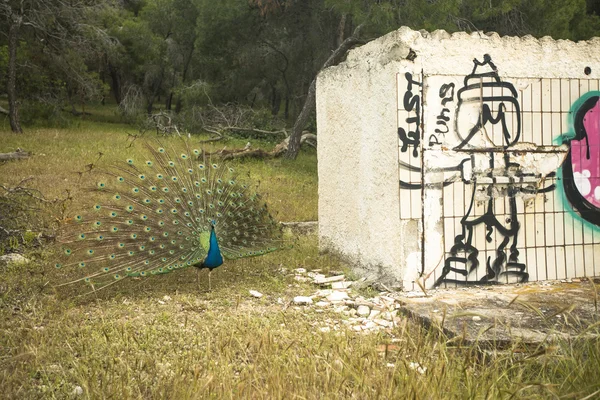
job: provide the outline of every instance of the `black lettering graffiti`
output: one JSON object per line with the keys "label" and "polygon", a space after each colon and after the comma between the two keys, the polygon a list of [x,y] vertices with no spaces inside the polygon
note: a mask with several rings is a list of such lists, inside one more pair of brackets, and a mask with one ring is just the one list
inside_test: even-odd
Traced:
{"label": "black lettering graffiti", "polygon": [[441,112],[436,118],[436,123],[439,127],[435,129],[435,135],[431,134],[429,141],[429,145],[432,146],[436,144],[441,146],[441,143],[438,138],[438,135],[446,136],[444,135],[449,132],[448,122],[450,121],[450,117],[447,114],[451,113],[449,108],[445,107],[446,103],[454,101],[454,90],[455,86],[453,82],[448,84],[443,84],[440,88],[439,92],[439,96],[442,100],[440,101],[443,107]]}
{"label": "black lettering graffiti", "polygon": [[404,128],[400,127],[398,129],[398,136],[402,143],[401,150],[402,152],[406,152],[409,146],[413,146],[412,154],[414,158],[418,157],[418,151],[420,143],[420,124],[421,114],[420,93],[413,94],[413,85],[421,87],[421,82],[414,80],[411,74],[407,72],[405,75],[407,82],[407,88],[403,98],[403,107],[409,113],[414,111],[414,116],[407,117],[405,121],[407,125],[415,124],[415,130],[407,132]]}
{"label": "black lettering graffiti", "polygon": [[448,84],[443,84],[440,88],[439,92],[439,96],[442,100],[442,106],[445,106],[447,102],[450,102],[454,100],[453,97],[454,97],[455,85],[454,83],[450,83]]}
{"label": "black lettering graffiti", "polygon": [[428,144],[429,144],[430,147],[436,145],[441,145],[442,143],[438,140],[437,136],[432,134],[433,135],[430,135]]}

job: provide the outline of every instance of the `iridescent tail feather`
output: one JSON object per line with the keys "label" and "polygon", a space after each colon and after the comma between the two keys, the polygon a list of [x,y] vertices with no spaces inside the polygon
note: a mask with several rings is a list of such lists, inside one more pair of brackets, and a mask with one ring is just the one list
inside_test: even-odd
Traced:
{"label": "iridescent tail feather", "polygon": [[274,221],[260,197],[245,184],[240,182],[234,170],[224,165],[204,160],[199,150],[192,150],[175,156],[173,152],[146,144],[150,156],[143,162],[129,159],[100,172],[101,178],[90,194],[106,200],[96,204],[87,212],[75,216],[63,226],[59,238],[60,248],[55,268],[77,270],[81,277],[66,281],[63,285],[86,281],[96,291],[128,277],[142,277],[161,274],[192,266],[200,266],[208,252],[211,227],[214,226],[222,256],[227,259],[262,255],[288,246],[283,238],[280,226]]}

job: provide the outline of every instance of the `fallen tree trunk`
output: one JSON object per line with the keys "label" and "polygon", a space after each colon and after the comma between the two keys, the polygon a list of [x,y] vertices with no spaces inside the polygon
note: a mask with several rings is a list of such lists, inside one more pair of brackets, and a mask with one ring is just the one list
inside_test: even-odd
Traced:
{"label": "fallen tree trunk", "polygon": [[21,150],[22,149],[18,149],[14,152],[10,153],[0,153],[0,161],[4,161],[20,159],[25,159],[29,157],[31,153]]}
{"label": "fallen tree trunk", "polygon": [[[233,159],[246,158],[269,159],[283,156],[287,152],[289,147],[290,137],[288,137],[280,143],[271,151],[266,151],[262,149],[253,149],[249,143],[242,149],[238,149],[230,150],[224,149],[210,153],[205,153],[205,155],[221,157],[224,160],[229,160]],[[317,139],[317,136],[307,131],[304,131],[300,139],[300,144],[307,143],[315,147]]]}

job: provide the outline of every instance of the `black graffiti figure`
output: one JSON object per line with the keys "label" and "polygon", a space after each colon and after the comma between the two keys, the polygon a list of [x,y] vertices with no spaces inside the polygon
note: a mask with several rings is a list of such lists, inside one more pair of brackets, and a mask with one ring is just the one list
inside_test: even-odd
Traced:
{"label": "black graffiti figure", "polygon": [[[471,166],[475,167],[482,156],[489,159],[489,172],[484,175],[471,174],[464,181],[473,185],[473,191],[468,209],[461,221],[461,233],[456,236],[450,251],[450,256],[446,258],[442,272],[435,285],[446,283],[460,284],[477,283],[496,283],[503,278],[511,277],[520,282],[527,281],[529,276],[524,263],[519,262],[519,252],[517,248],[517,241],[520,225],[517,216],[516,194],[527,189],[521,186],[524,176],[519,164],[511,161],[509,152],[505,151],[519,140],[521,127],[520,120],[520,109],[517,92],[513,85],[507,82],[502,82],[490,56],[486,54],[481,62],[475,58],[473,72],[464,78],[464,85],[458,92],[458,108],[455,128],[462,141],[453,149],[470,154]],[[475,228],[484,225],[486,232],[485,240],[491,244],[495,231],[497,237],[501,238],[496,248],[494,258],[488,257],[486,261],[485,274],[476,281],[469,279],[470,274],[479,268],[479,251],[473,244]],[[504,173],[505,197],[500,196],[498,202],[508,198],[508,218],[504,221],[499,220],[494,212],[496,197],[493,191],[498,182],[492,171],[499,169],[497,164],[503,166]],[[472,217],[478,187],[486,191],[486,205],[484,215]],[[488,131],[493,125],[501,127],[502,143],[495,143]],[[465,279],[454,279],[447,276],[451,271],[463,276]],[[509,108],[512,116],[512,125],[507,123],[507,112]],[[478,183],[478,177],[485,177],[487,183]],[[476,112],[478,116],[475,123],[471,122]],[[491,110],[496,105],[496,116]],[[500,160],[495,159],[498,154],[502,155]]]}

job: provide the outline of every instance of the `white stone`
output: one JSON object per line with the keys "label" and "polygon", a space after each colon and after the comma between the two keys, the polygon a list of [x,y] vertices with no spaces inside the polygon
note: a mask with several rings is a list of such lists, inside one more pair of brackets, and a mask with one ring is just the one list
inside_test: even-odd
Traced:
{"label": "white stone", "polygon": [[29,263],[29,259],[17,253],[12,253],[0,256],[0,265],[20,264],[24,264]]}
{"label": "white stone", "polygon": [[479,316],[473,316],[472,319],[473,321],[478,322],[482,320],[483,319]]}
{"label": "white stone", "polygon": [[348,306],[344,305],[340,306],[338,306],[334,307],[334,312],[341,313],[348,310],[349,308]]}
{"label": "white stone", "polygon": [[371,310],[370,309],[368,306],[364,305],[360,305],[357,309],[357,313],[360,317],[361,316],[365,317],[369,315]]}
{"label": "white stone", "polygon": [[73,395],[78,396],[82,395],[83,393],[83,388],[80,386],[75,386],[72,392]]}
{"label": "white stone", "polygon": [[353,283],[352,281],[338,281],[340,282],[335,282],[331,283],[332,290],[333,289],[346,289],[350,287]]}
{"label": "white stone", "polygon": [[349,298],[349,297],[348,293],[340,291],[335,291],[333,292],[327,296],[327,300],[330,301],[342,301]]}
{"label": "white stone", "polygon": [[304,268],[298,268],[294,270],[297,274],[304,274],[308,271]]}
{"label": "white stone", "polygon": [[374,319],[373,322],[381,326],[386,327],[392,327],[393,325],[393,323],[389,321],[382,319]]}
{"label": "white stone", "polygon": [[373,309],[370,313],[368,317],[368,318],[372,320],[372,319],[376,318],[380,313],[381,315],[381,311]]}
{"label": "white stone", "polygon": [[259,298],[263,297],[263,294],[255,290],[249,290],[249,292],[252,297]]}
{"label": "white stone", "polygon": [[293,302],[298,305],[308,305],[313,304],[313,301],[311,297],[303,296],[296,296],[295,298],[294,296]]}
{"label": "white stone", "polygon": [[310,281],[310,278],[301,275],[297,275],[293,278],[297,281],[300,282],[306,282]]}
{"label": "white stone", "polygon": [[367,323],[362,326],[367,329],[372,329],[377,328],[377,324],[376,323],[372,321],[368,321]]}
{"label": "white stone", "polygon": [[333,294],[333,290],[329,289],[322,289],[315,292],[314,296],[317,297],[324,297],[329,296],[332,292]]}
{"label": "white stone", "polygon": [[345,277],[344,275],[340,275],[336,276],[326,277],[319,276],[314,277],[314,283],[317,284],[326,284],[334,282],[342,281],[346,278]]}
{"label": "white stone", "polygon": [[422,366],[420,363],[414,362],[410,362],[408,366],[409,366],[410,369],[412,369],[421,374],[423,374],[427,371],[427,367]]}
{"label": "white stone", "polygon": [[392,321],[397,314],[398,311],[396,310],[392,311],[390,311],[382,313],[381,317],[389,321]]}
{"label": "white stone", "polygon": [[324,333],[327,333],[331,331],[331,328],[326,326],[327,327],[321,327],[319,330]]}

